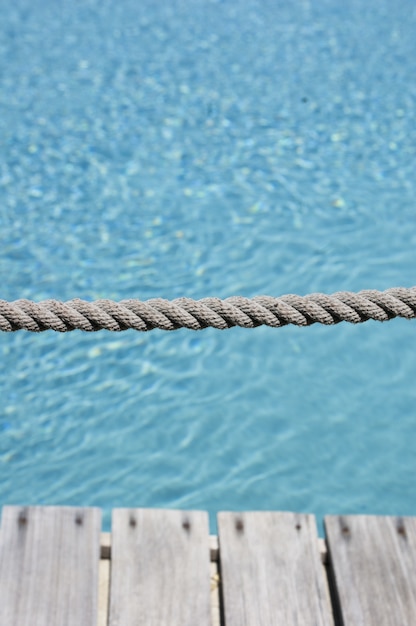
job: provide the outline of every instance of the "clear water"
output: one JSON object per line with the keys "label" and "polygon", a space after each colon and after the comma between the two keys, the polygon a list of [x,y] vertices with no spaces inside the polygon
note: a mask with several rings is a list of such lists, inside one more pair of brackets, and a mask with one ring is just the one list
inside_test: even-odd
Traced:
{"label": "clear water", "polygon": [[[0,297],[4,299],[192,297],[323,292],[416,285],[416,80],[416,8],[412,0],[321,0],[160,1],[52,0],[0,0]],[[196,507],[210,510],[213,530],[217,509],[274,509],[330,513],[416,514],[416,448],[415,322],[398,320],[351,326],[214,331],[133,333],[2,334],[0,340],[0,503],[94,504],[104,508],[107,528],[111,508],[118,506]]]}

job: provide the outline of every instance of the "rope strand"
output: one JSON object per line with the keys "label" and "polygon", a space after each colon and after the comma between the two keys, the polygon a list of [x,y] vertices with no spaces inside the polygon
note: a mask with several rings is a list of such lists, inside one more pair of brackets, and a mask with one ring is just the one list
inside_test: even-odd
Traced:
{"label": "rope strand", "polygon": [[103,299],[92,302],[76,299],[65,302],[46,300],[38,303],[23,299],[12,302],[0,300],[0,331],[9,332],[20,330],[39,332],[50,330],[66,332],[78,329],[89,332],[105,329],[111,331],[123,331],[129,329],[147,331],[157,328],[165,330],[175,330],[179,328],[198,330],[211,327],[223,330],[235,326],[250,328],[265,325],[276,328],[291,324],[299,326],[307,326],[317,323],[332,325],[344,321],[356,324],[372,319],[383,322],[398,317],[409,319],[416,318],[416,287],[406,288],[393,288],[385,291],[365,290],[357,293],[344,291],[329,295],[316,293],[304,296],[286,295],[280,297],[260,296],[249,298],[237,296],[224,299],[214,298],[205,298],[198,300],[179,298],[170,301],[158,298],[145,301],[135,300],[125,300],[118,302]]}

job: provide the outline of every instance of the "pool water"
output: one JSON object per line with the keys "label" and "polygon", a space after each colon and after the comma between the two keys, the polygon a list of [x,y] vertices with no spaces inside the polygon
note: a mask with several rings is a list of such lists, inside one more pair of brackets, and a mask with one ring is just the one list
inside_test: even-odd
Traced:
{"label": "pool water", "polygon": [[[412,1],[264,0],[82,1],[18,0],[11,5],[0,0],[0,299],[162,298],[326,292],[416,285],[416,38],[416,9]],[[0,503],[94,505],[103,507],[108,528],[111,508],[125,506],[202,508],[210,511],[213,531],[217,510],[274,509],[326,513],[373,513],[416,515],[416,322],[395,320],[382,324],[243,329],[136,333],[3,333],[0,338]]]}

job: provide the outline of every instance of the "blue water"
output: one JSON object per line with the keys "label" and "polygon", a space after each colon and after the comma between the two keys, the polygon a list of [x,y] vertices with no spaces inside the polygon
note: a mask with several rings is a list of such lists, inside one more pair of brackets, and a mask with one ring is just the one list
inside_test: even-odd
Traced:
{"label": "blue water", "polygon": [[[0,299],[192,297],[324,292],[416,285],[416,37],[416,9],[413,0],[321,0],[242,0],[106,1],[0,0]],[[274,509],[328,513],[416,514],[416,322],[397,320],[382,324],[244,329],[135,333],[0,334],[0,503],[97,505],[104,508],[107,528],[111,508],[118,506],[187,507],[210,510],[213,530],[217,509]]]}

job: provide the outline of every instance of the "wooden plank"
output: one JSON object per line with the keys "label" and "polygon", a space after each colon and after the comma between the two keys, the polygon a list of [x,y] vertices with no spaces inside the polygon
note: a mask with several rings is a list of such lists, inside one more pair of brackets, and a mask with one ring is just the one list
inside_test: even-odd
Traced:
{"label": "wooden plank", "polygon": [[115,509],[112,518],[110,616],[110,626],[208,626],[210,622],[210,552],[208,518],[207,513],[198,511],[188,512],[168,510],[136,509]]}
{"label": "wooden plank", "polygon": [[[111,533],[103,532],[101,534],[101,548],[100,559],[111,559]],[[210,543],[210,559],[212,563],[218,561],[218,537],[215,535],[210,535],[209,541]],[[326,549],[324,546],[322,549],[326,553]],[[325,545],[323,540],[321,540],[323,546]]]}
{"label": "wooden plank", "polygon": [[416,518],[404,518],[369,516],[327,516],[325,522],[329,555],[329,565],[339,610],[341,612],[344,626],[411,626],[416,624]]}
{"label": "wooden plank", "polygon": [[101,558],[99,565],[99,585],[98,608],[98,619],[97,626],[108,626],[108,612],[109,598],[110,576],[111,567],[110,563],[110,559],[105,559]]}
{"label": "wooden plank", "polygon": [[328,626],[333,624],[333,620],[326,580],[319,550],[315,519],[312,515],[273,512],[259,512],[237,513],[224,512],[218,514],[218,523],[220,554],[220,569],[226,626],[311,626]]}
{"label": "wooden plank", "polygon": [[98,576],[101,521],[100,509],[60,507],[23,507],[8,506],[3,508],[0,538],[0,626],[43,626],[48,625],[71,626],[96,626],[97,618]]}
{"label": "wooden plank", "polygon": [[211,582],[210,588],[211,604],[211,626],[221,626],[221,617],[220,594],[220,580],[218,567],[218,563],[212,560],[210,564]]}

